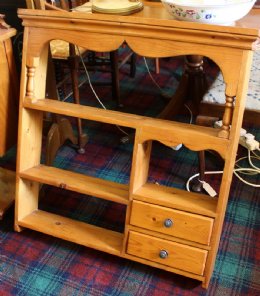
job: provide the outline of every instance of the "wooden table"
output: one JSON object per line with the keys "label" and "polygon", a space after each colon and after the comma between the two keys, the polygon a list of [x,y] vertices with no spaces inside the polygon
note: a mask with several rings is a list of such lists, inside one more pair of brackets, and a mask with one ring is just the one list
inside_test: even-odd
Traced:
{"label": "wooden table", "polygon": [[[4,155],[9,148],[16,143],[18,118],[18,83],[15,65],[13,57],[11,38],[16,34],[16,30],[12,28],[6,29],[0,29],[0,157]],[[5,211],[14,201],[14,189],[15,173],[0,168],[0,218],[1,220]]]}
{"label": "wooden table", "polygon": [[13,56],[11,38],[16,34],[16,30],[12,28],[8,29],[0,29],[0,135],[1,133],[0,142],[0,156],[3,156],[8,149],[16,142],[17,131],[18,93],[18,83],[15,65]]}
{"label": "wooden table", "polygon": [[[131,16],[115,16],[96,14],[19,10],[18,15],[23,19],[24,31],[24,51],[22,71],[17,174],[15,230],[20,231],[25,227],[116,255],[196,279],[202,282],[204,287],[208,286],[213,270],[226,209],[244,109],[252,58],[252,49],[259,47],[259,29],[252,28],[234,27],[225,27],[174,21],[161,6],[145,5],[144,10]],[[221,130],[136,115],[61,102],[45,98],[45,84],[48,44],[51,39],[65,39],[70,42],[94,51],[109,51],[117,49],[125,40],[137,54],[148,57],[165,57],[183,55],[196,55],[207,56],[216,62],[222,71],[226,84],[226,103]],[[42,133],[42,116],[44,111],[133,128],[136,132],[133,153],[130,182],[124,185],[40,164]],[[153,139],[171,147],[182,143],[191,150],[198,151],[209,149],[216,151],[225,161],[223,176],[217,198],[149,183],[148,176],[151,148]],[[47,184],[123,204],[127,207],[124,233],[115,232],[47,212],[38,209],[39,183]],[[236,103],[233,109],[233,103],[236,96]]]}

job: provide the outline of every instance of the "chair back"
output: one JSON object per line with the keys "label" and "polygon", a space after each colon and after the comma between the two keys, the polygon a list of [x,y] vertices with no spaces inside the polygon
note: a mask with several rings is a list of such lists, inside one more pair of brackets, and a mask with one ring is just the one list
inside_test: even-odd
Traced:
{"label": "chair back", "polygon": [[59,8],[68,11],[74,7],[82,5],[87,2],[89,1],[87,0],[59,0],[54,1],[54,5],[52,5],[50,0],[26,0],[26,2],[27,8],[32,9],[41,9],[39,10],[52,9],[56,10]]}
{"label": "chair back", "polygon": [[45,0],[26,0],[26,5],[28,9],[38,9],[45,10]]}

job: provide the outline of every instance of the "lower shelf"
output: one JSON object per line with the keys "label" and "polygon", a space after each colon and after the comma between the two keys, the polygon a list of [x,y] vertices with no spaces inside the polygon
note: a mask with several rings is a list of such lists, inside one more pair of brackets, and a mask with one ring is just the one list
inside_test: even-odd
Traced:
{"label": "lower shelf", "polygon": [[82,245],[112,254],[116,255],[120,255],[122,250],[123,242],[123,234],[102,228],[87,224],[83,222],[64,217],[40,210],[36,210],[18,222],[18,225],[24,227],[47,234]]}

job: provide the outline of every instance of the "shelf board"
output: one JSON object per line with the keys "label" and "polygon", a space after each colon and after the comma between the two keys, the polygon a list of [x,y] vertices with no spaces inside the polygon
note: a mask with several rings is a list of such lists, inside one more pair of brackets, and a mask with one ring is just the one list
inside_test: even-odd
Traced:
{"label": "shelf board", "polygon": [[[127,127],[135,129],[142,128],[142,138],[144,141],[157,140],[170,147],[174,146],[181,143],[193,151],[198,151],[210,149],[216,151],[225,159],[227,155],[228,148],[230,143],[228,139],[218,137],[219,129],[171,121],[132,114],[86,106],[49,99],[39,99],[37,100],[26,97],[23,103],[24,107],[34,110],[43,111],[90,120],[111,124]],[[190,133],[186,133],[188,129]]]}
{"label": "shelf board", "polygon": [[189,192],[175,188],[154,184],[146,183],[134,193],[133,197],[134,199],[159,205],[198,214],[203,215],[210,217],[216,217],[217,198],[213,198],[203,194]]}
{"label": "shelf board", "polygon": [[39,165],[24,171],[19,174],[20,177],[33,181],[61,188],[72,191],[101,198],[118,203],[127,205],[129,202],[129,186],[127,185],[100,179],[83,175],[83,174],[73,172],[53,167],[43,165]]}
{"label": "shelf board", "polygon": [[18,222],[20,226],[44,233],[53,236],[82,245],[112,254],[116,255],[120,255],[123,244],[123,234],[113,231],[98,227],[79,221],[78,221],[40,210],[36,210]]}
{"label": "shelf board", "polygon": [[43,111],[74,117],[96,121],[105,123],[116,124],[122,126],[135,128],[141,126],[142,122],[143,116],[125,113],[117,111],[111,110],[107,110],[99,108],[88,106],[71,103],[50,99],[36,99],[36,100],[25,97],[23,104],[25,108],[29,108],[34,110]]}

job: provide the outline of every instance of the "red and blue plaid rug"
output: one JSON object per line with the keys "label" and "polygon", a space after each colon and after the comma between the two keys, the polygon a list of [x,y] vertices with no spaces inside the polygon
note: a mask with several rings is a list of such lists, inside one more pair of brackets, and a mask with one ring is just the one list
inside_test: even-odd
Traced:
{"label": "red and blue plaid rug", "polygon": [[[230,196],[218,254],[214,271],[208,290],[203,289],[197,281],[81,246],[26,229],[20,233],[13,232],[13,209],[11,209],[0,223],[0,296],[14,296],[79,296],[83,295],[100,296],[163,296],[208,295],[217,296],[260,295],[260,198],[259,190],[243,184],[234,176],[232,183]],[[84,128],[89,137],[85,155],[79,155],[71,146],[65,146],[60,149],[53,165],[58,167],[121,183],[129,183],[133,143],[124,144],[119,141],[123,135],[115,126],[85,121]],[[81,195],[49,186],[43,186],[39,208],[120,232],[124,230],[125,207],[111,202]],[[198,171],[198,163],[197,154],[185,148],[176,151],[155,142],[153,148],[148,181],[184,189],[187,179]],[[139,59],[136,77],[131,79],[127,74],[128,68],[123,68],[121,74],[121,95],[125,110],[150,116],[158,114],[165,104],[160,92],[147,75],[142,59]],[[155,76],[157,83],[162,86],[166,93],[172,94],[176,88],[182,69],[182,60],[171,59],[161,61],[161,73]],[[114,108],[115,104],[111,98],[110,87],[98,87],[96,91],[108,108]],[[15,168],[15,149],[11,149],[0,161],[2,167]],[[81,90],[82,102],[96,106],[96,101],[86,84]],[[207,154],[207,170],[217,170],[223,166],[213,155]],[[208,177],[209,182],[217,187],[221,176]],[[259,126],[251,129],[259,141],[260,135]],[[248,152],[240,147],[238,155],[243,156]],[[259,177],[250,177],[252,182],[260,182]],[[101,75],[97,73],[92,76],[94,80]],[[180,119],[189,121],[189,118],[184,117]],[[107,77],[103,74],[102,79]]]}

